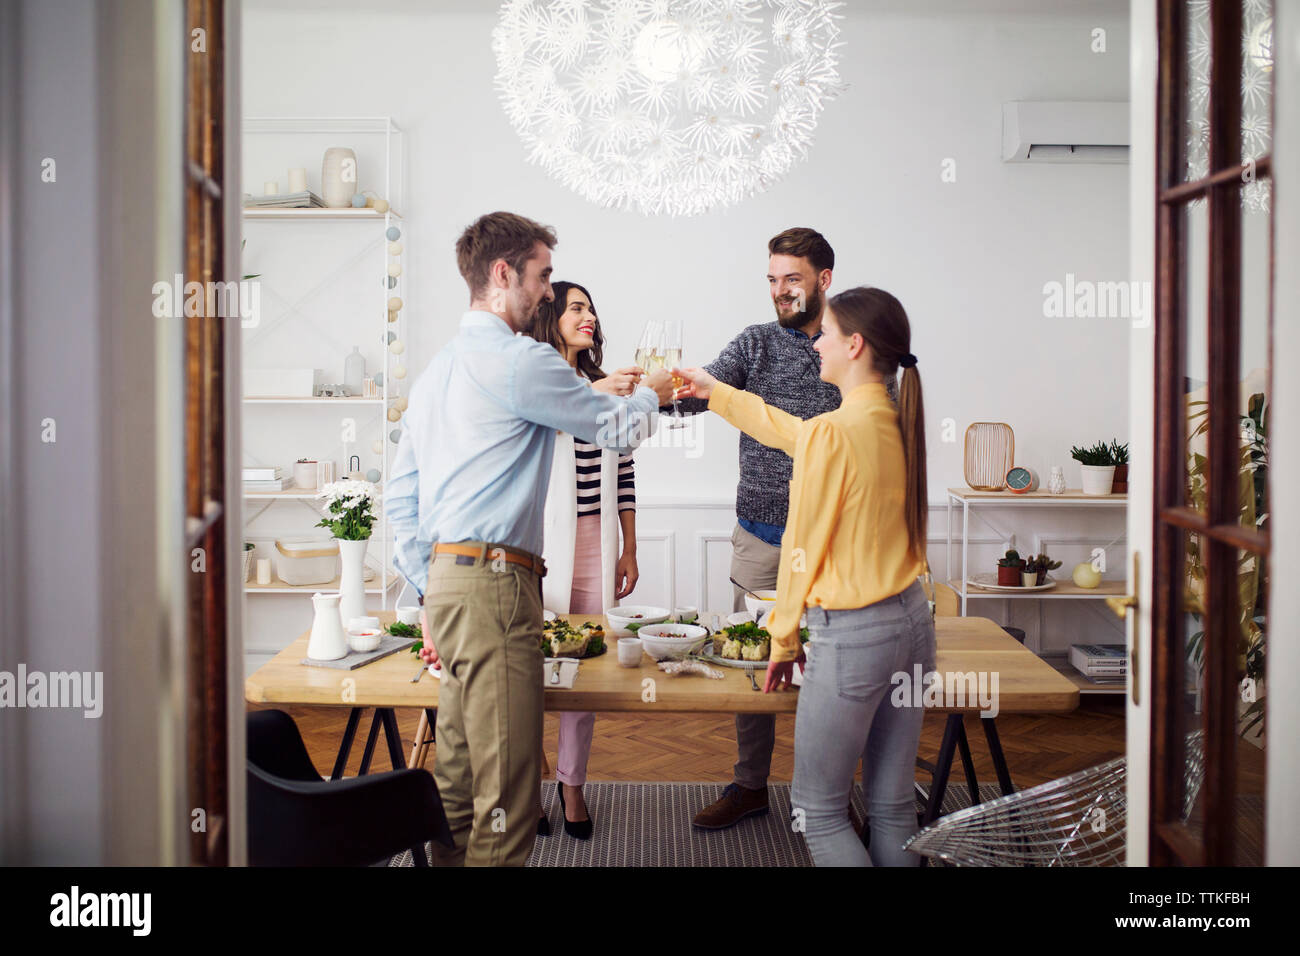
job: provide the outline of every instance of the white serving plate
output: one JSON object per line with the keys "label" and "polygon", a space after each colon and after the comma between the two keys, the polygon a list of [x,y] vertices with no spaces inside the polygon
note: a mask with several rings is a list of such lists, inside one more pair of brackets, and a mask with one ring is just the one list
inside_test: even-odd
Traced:
{"label": "white serving plate", "polygon": [[977,587],[985,590],[1010,593],[1023,592],[1021,593],[1046,591],[1055,587],[1056,581],[1048,574],[1044,584],[1028,587],[1022,586],[1000,585],[996,583],[996,573],[979,573],[968,579],[969,583]]}

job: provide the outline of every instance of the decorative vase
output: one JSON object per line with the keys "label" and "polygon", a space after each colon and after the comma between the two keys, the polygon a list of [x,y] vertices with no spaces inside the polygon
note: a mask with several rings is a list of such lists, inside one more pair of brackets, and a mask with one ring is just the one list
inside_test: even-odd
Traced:
{"label": "decorative vase", "polygon": [[1000,491],[1004,486],[1006,474],[1014,465],[1014,432],[1007,423],[975,422],[966,429],[964,444],[964,479],[972,489],[984,491]]}
{"label": "decorative vase", "polygon": [[1081,465],[1082,473],[1082,489],[1084,494],[1093,495],[1107,495],[1111,494],[1115,469],[1114,465],[1101,466]]}
{"label": "decorative vase", "polygon": [[1048,489],[1051,494],[1058,495],[1064,494],[1066,487],[1062,466],[1052,466],[1049,481],[1049,485]]}
{"label": "decorative vase", "polygon": [[340,594],[319,592],[313,595],[314,619],[306,655],[313,660],[327,661],[340,659],[349,652],[339,610]]}
{"label": "decorative vase", "polygon": [[348,390],[350,395],[359,397],[362,393],[365,374],[365,361],[359,350],[359,346],[354,346],[352,351],[344,360],[344,383]]}
{"label": "decorative vase", "polygon": [[300,491],[308,491],[316,489],[319,475],[318,462],[314,460],[299,460],[294,464],[293,475],[294,486]]}
{"label": "decorative vase", "polygon": [[357,164],[354,150],[346,147],[331,147],[326,150],[322,163],[321,196],[325,206],[338,208],[350,206],[352,197],[357,191]]}
{"label": "decorative vase", "polygon": [[1116,465],[1112,485],[1112,493],[1127,493],[1128,475],[1128,464]]}
{"label": "decorative vase", "polygon": [[1088,589],[1095,589],[1101,584],[1101,575],[1090,562],[1083,562],[1076,565],[1072,573],[1072,579],[1078,587]]}
{"label": "decorative vase", "polygon": [[342,621],[365,616],[364,561],[368,543],[367,539],[355,540],[337,539],[341,555],[342,571],[339,592],[340,601],[339,611]]}
{"label": "decorative vase", "polygon": [[1021,575],[1023,579],[1021,583],[1023,587],[1035,587],[1038,583],[1038,572],[1036,571],[1022,571]]}

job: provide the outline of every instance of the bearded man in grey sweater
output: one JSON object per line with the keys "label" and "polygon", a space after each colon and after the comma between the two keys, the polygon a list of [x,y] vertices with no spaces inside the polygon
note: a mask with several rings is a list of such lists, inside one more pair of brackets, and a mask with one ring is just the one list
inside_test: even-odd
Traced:
{"label": "bearded man in grey sweater", "polygon": [[[720,382],[757,394],[763,401],[805,419],[836,409],[840,403],[839,389],[820,379],[820,360],[812,344],[821,334],[822,316],[834,265],[834,252],[824,236],[808,227],[789,228],[769,241],[768,280],[777,321],[749,326],[733,339],[706,369]],[[739,478],[736,503],[737,525],[732,534],[731,578],[748,590],[776,588],[781,539],[787,517],[793,461],[785,452],[765,446],[743,432],[739,435]],[[775,736],[775,714],[739,714],[735,717],[738,753],[733,779],[719,800],[697,813],[692,825],[705,829],[724,829],[746,817],[769,812],[767,785]],[[679,401],[682,413],[705,412],[708,402],[692,398]],[[733,609],[744,610],[743,590],[733,587]]]}

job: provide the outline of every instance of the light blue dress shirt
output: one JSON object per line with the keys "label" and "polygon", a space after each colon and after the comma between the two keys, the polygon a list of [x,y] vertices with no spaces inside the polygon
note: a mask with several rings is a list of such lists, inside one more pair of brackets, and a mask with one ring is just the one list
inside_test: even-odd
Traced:
{"label": "light blue dress shirt", "polygon": [[386,515],[395,533],[395,568],[423,596],[432,548],[435,542],[483,541],[516,547],[540,556],[543,552],[543,517],[556,429],[600,446],[628,453],[653,432],[659,403],[655,391],[642,385],[629,398],[610,396],[592,389],[551,345],[515,334],[501,318],[489,312],[469,311],[463,316],[458,333],[434,358],[412,386],[384,496]]}

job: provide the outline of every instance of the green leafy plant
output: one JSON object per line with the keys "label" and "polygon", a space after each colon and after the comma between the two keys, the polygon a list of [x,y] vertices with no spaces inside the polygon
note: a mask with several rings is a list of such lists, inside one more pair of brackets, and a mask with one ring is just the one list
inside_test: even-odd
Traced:
{"label": "green leafy plant", "polygon": [[[1241,715],[1239,734],[1245,735],[1264,720],[1265,696],[1262,681],[1266,672],[1268,577],[1265,559],[1251,552],[1239,552],[1237,564],[1239,627],[1238,673],[1254,681],[1256,696]],[[1263,393],[1254,393],[1247,403],[1247,414],[1240,416],[1241,448],[1239,499],[1239,524],[1268,531],[1268,480],[1267,408]],[[1202,620],[1206,570],[1201,536],[1189,531],[1185,545],[1184,609],[1199,624]],[[1186,499],[1190,507],[1204,513],[1208,506],[1207,456],[1188,450]],[[1189,450],[1193,439],[1208,432],[1208,401],[1188,402],[1188,425],[1197,424],[1188,437]],[[1195,631],[1187,640],[1187,655],[1199,678],[1204,668],[1204,629]]]}
{"label": "green leafy plant", "polygon": [[1027,561],[1024,570],[1034,572],[1055,570],[1061,567],[1061,562],[1053,560],[1045,553],[1035,556],[1031,556]]}
{"label": "green leafy plant", "polygon": [[[1094,466],[1107,466],[1122,463],[1117,461],[1113,449],[1118,449],[1118,445],[1109,445],[1104,442],[1099,442],[1089,448],[1071,447],[1071,457],[1083,465]],[[1125,462],[1127,459],[1127,446],[1124,446]]]}
{"label": "green leafy plant", "polygon": [[1110,455],[1113,463],[1118,466],[1128,464],[1129,460],[1128,453],[1128,444],[1119,445],[1117,439],[1113,439],[1110,446]]}

